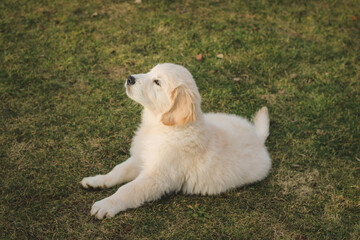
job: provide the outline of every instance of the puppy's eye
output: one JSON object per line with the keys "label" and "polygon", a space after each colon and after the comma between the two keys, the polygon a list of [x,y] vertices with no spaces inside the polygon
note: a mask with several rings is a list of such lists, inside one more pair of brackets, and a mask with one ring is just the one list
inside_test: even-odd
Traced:
{"label": "puppy's eye", "polygon": [[155,80],[153,81],[156,85],[160,86],[160,84],[159,80]]}

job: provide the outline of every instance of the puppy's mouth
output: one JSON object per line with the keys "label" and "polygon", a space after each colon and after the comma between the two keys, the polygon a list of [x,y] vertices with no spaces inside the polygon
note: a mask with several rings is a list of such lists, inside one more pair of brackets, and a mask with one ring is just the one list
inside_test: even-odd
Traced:
{"label": "puppy's mouth", "polygon": [[127,95],[130,96],[131,92],[131,86],[126,83],[128,82],[125,82],[125,87]]}

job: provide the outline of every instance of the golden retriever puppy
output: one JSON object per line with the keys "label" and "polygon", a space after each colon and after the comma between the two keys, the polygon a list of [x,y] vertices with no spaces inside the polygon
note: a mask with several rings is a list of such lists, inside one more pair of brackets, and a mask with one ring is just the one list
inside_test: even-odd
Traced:
{"label": "golden retriever puppy", "polygon": [[110,218],[119,212],[131,208],[137,208],[145,202],[155,200],[167,193],[180,191],[186,194],[216,194],[264,179],[268,174],[271,167],[271,159],[264,144],[269,132],[269,119],[267,107],[263,107],[255,116],[253,124],[239,116],[219,113],[203,113],[201,109],[201,98],[194,80],[187,68],[174,64],[166,63],[157,65],[148,73],[129,76],[125,84],[126,92],[129,97],[143,106],[142,121],[132,141],[130,158],[117,166],[107,174],[84,178],[81,183],[84,188],[107,188],[124,183],[113,195],[97,202],[92,206],[91,214],[100,219],[105,217]]}

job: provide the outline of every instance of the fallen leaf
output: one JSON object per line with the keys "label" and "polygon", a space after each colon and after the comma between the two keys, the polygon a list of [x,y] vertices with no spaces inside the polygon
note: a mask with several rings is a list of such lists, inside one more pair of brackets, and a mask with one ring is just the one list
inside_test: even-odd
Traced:
{"label": "fallen leaf", "polygon": [[91,17],[95,17],[99,14],[96,12],[95,12],[91,15]]}
{"label": "fallen leaf", "polygon": [[201,53],[197,55],[196,58],[197,61],[201,61],[203,58],[202,54]]}
{"label": "fallen leaf", "polygon": [[292,164],[291,167],[295,168],[299,168],[301,166],[298,164]]}
{"label": "fallen leaf", "polygon": [[242,79],[238,77],[236,77],[232,79],[235,81],[240,81]]}
{"label": "fallen leaf", "polygon": [[135,0],[135,3],[142,3],[142,0]]}
{"label": "fallen leaf", "polygon": [[294,73],[289,76],[293,79],[294,79],[298,76],[296,75],[298,74]]}
{"label": "fallen leaf", "polygon": [[356,21],[357,19],[358,21],[358,17],[354,16],[351,16],[352,20]]}
{"label": "fallen leaf", "polygon": [[278,92],[279,94],[283,94],[287,91],[283,90],[279,90]]}
{"label": "fallen leaf", "polygon": [[223,54],[217,54],[217,58],[221,59],[225,57],[224,56]]}

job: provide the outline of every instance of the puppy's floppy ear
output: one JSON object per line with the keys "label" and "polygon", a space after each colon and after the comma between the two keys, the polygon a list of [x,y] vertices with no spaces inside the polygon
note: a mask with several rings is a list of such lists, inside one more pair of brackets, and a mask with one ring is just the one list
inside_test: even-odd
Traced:
{"label": "puppy's floppy ear", "polygon": [[173,90],[171,95],[172,103],[169,110],[168,110],[163,114],[161,119],[162,123],[168,126],[184,125],[185,124],[196,120],[195,110],[195,97],[193,93],[189,90],[182,86],[179,86]]}

